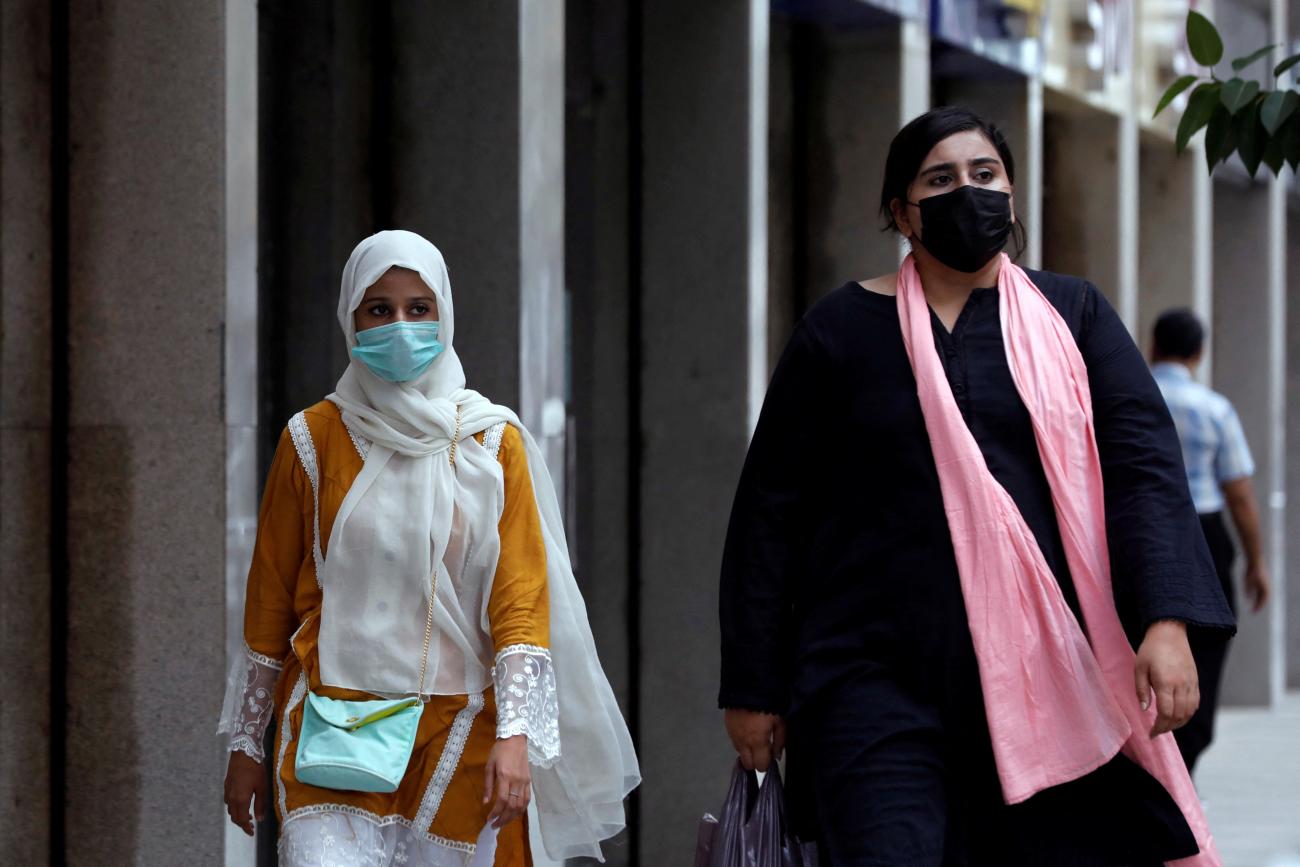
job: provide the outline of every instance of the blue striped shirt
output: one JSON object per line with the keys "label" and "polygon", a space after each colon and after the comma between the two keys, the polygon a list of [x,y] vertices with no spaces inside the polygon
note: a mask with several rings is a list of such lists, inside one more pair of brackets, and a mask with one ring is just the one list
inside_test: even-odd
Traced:
{"label": "blue striped shirt", "polygon": [[1174,362],[1161,362],[1153,365],[1153,375],[1168,405],[1180,439],[1191,493],[1197,513],[1204,514],[1222,511],[1225,504],[1220,484],[1254,475],[1254,463],[1240,420],[1228,399],[1196,381],[1187,366]]}

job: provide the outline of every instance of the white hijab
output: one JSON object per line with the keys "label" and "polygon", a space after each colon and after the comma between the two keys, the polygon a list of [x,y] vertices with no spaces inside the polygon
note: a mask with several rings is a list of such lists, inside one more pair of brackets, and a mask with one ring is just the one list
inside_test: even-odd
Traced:
{"label": "white hijab", "polygon": [[[561,755],[551,766],[532,771],[540,826],[547,851],[553,858],[600,857],[599,843],[624,827],[623,799],[641,780],[630,736],[598,659],[585,608],[571,568],[558,502],[540,448],[514,412],[466,388],[465,374],[454,348],[454,314],[446,264],[437,248],[411,231],[383,231],[360,242],[344,268],[337,316],[350,350],[356,343],[353,315],[368,288],[393,266],[414,270],[436,295],[442,352],[419,378],[405,383],[387,382],[353,359],[331,395],[351,431],[371,442],[362,470],[346,495],[333,526],[321,580],[323,600],[319,646],[322,683],[384,695],[413,694],[418,688],[431,575],[437,565],[434,623],[423,693],[452,695],[479,692],[489,687],[494,656],[486,609],[499,551],[498,524],[505,500],[501,464],[472,436],[503,420],[518,429],[523,438],[545,544],[550,605],[550,651],[557,682]],[[454,470],[448,456],[460,407],[460,433]]]}

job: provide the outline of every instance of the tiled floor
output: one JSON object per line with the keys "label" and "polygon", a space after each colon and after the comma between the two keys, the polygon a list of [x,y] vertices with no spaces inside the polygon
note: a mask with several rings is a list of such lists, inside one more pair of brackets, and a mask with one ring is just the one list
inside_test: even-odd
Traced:
{"label": "tiled floor", "polygon": [[1279,706],[1271,710],[1226,709],[1219,714],[1215,741],[1202,758],[1195,778],[1226,867],[1300,867],[1300,693],[1290,693]]}

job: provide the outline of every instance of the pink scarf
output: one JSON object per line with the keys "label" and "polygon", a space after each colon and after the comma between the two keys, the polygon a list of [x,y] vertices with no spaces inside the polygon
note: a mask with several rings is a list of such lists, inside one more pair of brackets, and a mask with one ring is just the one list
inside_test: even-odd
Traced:
{"label": "pink scarf", "polygon": [[1087,367],[1064,320],[1021,269],[1003,254],[998,285],[1001,323],[1010,371],[1031,417],[1043,467],[1051,488],[1065,551],[1087,629],[1085,637],[1015,502],[994,478],[955,401],[934,344],[931,316],[913,257],[907,256],[898,274],[898,311],[939,476],[980,675],[994,754],[1005,801],[1016,804],[1049,787],[1079,778],[1107,763],[1121,750],[1162,783],[1177,803],[1200,845],[1200,854],[1176,863],[1197,867],[1222,865],[1193,787],[1172,734],[1148,737],[1156,715],[1155,701],[1143,712],[1135,695],[1135,655],[1123,632],[1113,599],[1106,534],[1102,473],[1095,439]]}

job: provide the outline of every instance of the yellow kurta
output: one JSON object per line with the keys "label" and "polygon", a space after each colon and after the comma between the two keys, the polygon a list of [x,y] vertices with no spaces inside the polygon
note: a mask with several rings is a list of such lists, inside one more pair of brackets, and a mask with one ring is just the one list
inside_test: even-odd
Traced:
{"label": "yellow kurta", "polygon": [[[266,485],[247,590],[244,633],[249,649],[284,664],[277,686],[275,705],[280,727],[270,758],[275,764],[276,789],[272,791],[281,823],[298,814],[334,807],[382,822],[398,821],[453,848],[472,847],[491,810],[483,804],[485,766],[496,737],[496,707],[491,689],[484,695],[482,709],[475,713],[469,695],[435,696],[425,705],[413,754],[401,786],[395,793],[347,792],[310,786],[295,779],[294,762],[303,710],[301,700],[289,707],[304,674],[306,687],[324,697],[359,700],[374,698],[364,693],[321,686],[317,645],[322,598],[312,554],[313,492],[288,430],[281,437]],[[505,500],[499,526],[500,556],[487,608],[495,653],[513,645],[549,646],[549,613],[545,550],[523,442],[517,429],[506,427],[498,456],[503,469]],[[336,405],[324,400],[304,412],[319,466],[319,511],[321,548],[328,557],[329,534],[341,503],[364,463]],[[459,715],[461,733],[472,715],[463,751],[430,822],[416,828],[416,818],[429,816],[430,782],[454,730]],[[496,862],[499,866],[530,864],[524,822],[517,822],[500,832]]]}

